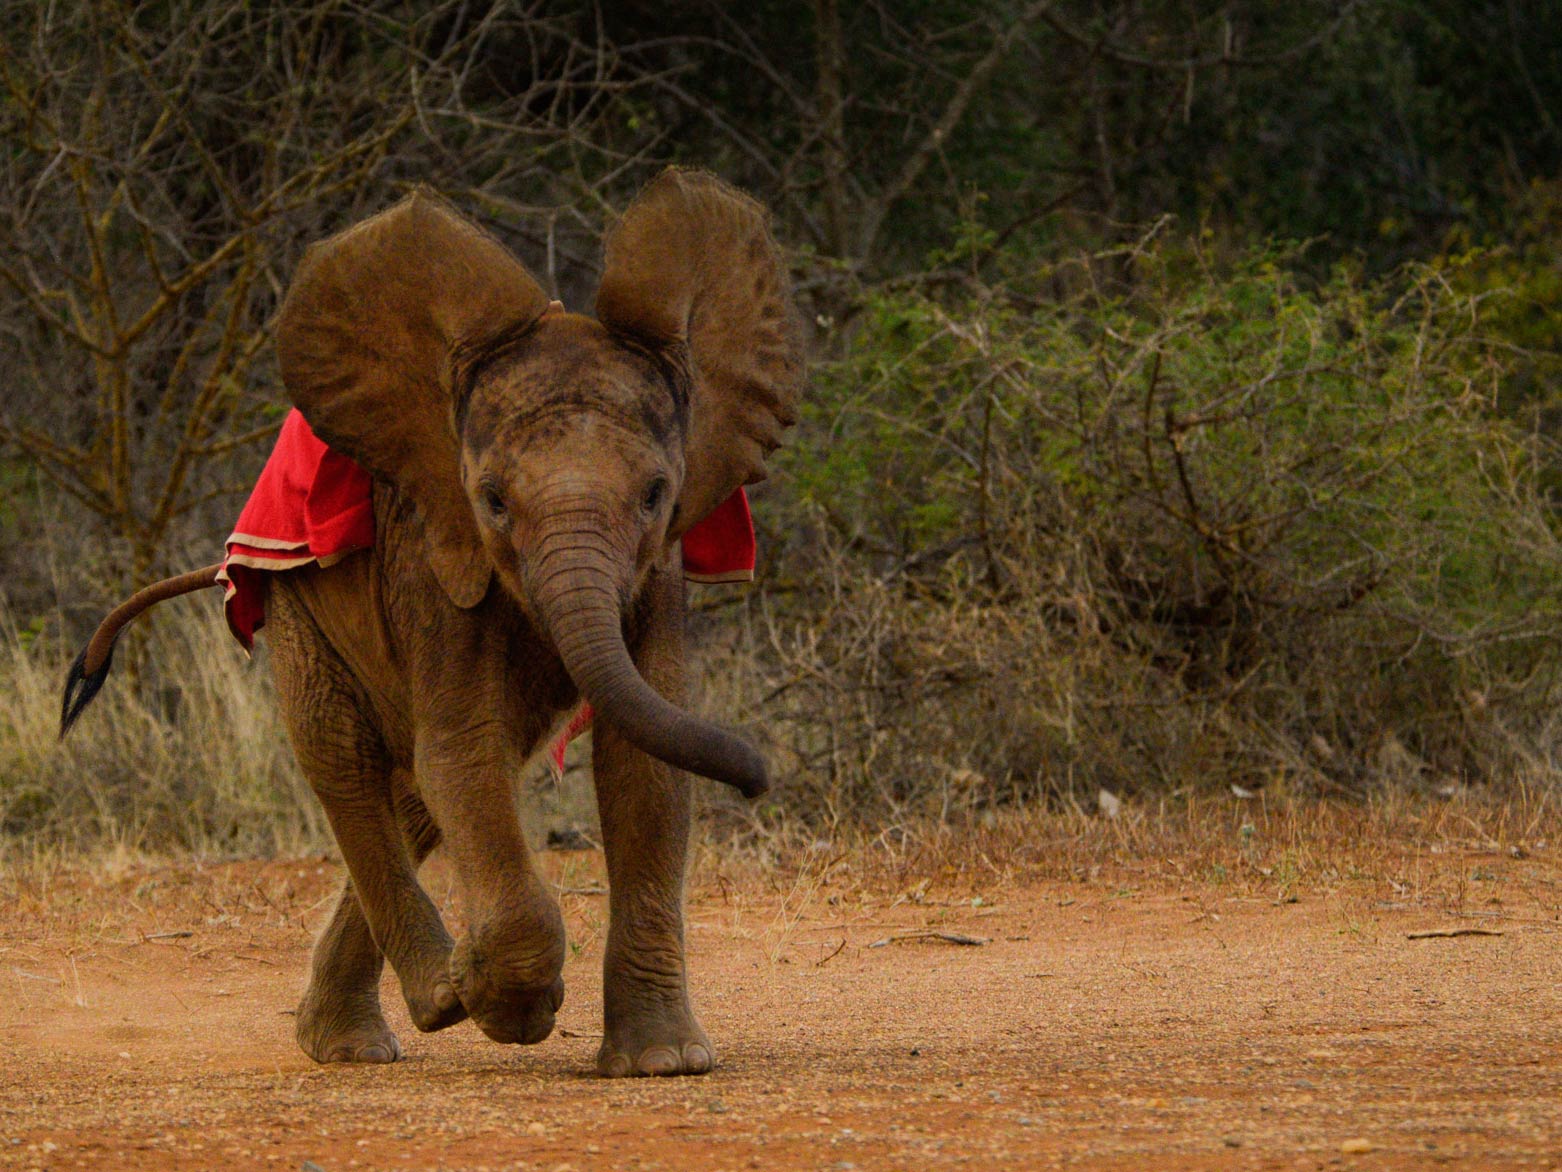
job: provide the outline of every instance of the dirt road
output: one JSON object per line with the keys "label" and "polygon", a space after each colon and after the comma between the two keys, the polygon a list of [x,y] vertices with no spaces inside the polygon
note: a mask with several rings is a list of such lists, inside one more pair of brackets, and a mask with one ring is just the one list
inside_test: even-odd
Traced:
{"label": "dirt road", "polygon": [[[389,977],[384,996],[408,1056],[392,1068],[315,1067],[292,1045],[290,1012],[337,869],[323,861],[147,868],[7,880],[0,912],[0,1166],[57,1169],[658,1169],[1089,1168],[1093,1169],[1562,1168],[1562,932],[1559,858],[1474,855],[1448,863],[1458,889],[1410,891],[1379,879],[1337,882],[1297,893],[1197,879],[980,882],[954,875],[918,883],[846,881],[824,867],[737,880],[703,866],[690,897],[690,943],[696,1003],[720,1053],[717,1072],[702,1079],[607,1082],[588,1077],[599,1031],[601,934],[607,912],[592,852],[547,855],[574,941],[560,1032],[534,1049],[500,1048],[466,1024],[432,1037],[411,1030]],[[1416,930],[1475,927],[1502,934],[1408,938]],[[448,906],[448,880],[432,884]]]}

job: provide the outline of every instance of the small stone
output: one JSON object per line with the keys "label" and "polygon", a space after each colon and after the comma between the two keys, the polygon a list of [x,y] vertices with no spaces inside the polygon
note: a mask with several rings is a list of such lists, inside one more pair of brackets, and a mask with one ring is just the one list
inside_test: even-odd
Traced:
{"label": "small stone", "polygon": [[546,1134],[547,1130],[546,1125],[540,1122],[531,1122],[525,1129],[527,1134],[533,1136],[542,1136]]}
{"label": "small stone", "polygon": [[1366,1154],[1377,1150],[1377,1145],[1368,1139],[1362,1138],[1352,1138],[1344,1141],[1341,1145],[1341,1153],[1348,1155]]}
{"label": "small stone", "polygon": [[546,849],[560,851],[582,851],[595,849],[597,845],[583,829],[573,826],[550,829],[547,836]]}

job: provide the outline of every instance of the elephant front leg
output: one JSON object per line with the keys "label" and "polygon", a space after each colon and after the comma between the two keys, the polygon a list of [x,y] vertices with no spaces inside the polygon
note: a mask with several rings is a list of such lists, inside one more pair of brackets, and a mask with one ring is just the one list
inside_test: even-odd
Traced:
{"label": "elephant front leg", "polygon": [[561,975],[567,947],[563,922],[557,903],[534,870],[520,827],[513,789],[503,768],[501,746],[480,727],[476,730],[426,728],[419,733],[418,774],[423,797],[441,828],[446,852],[453,863],[468,925],[451,954],[450,973],[457,995],[474,1022],[494,1041],[534,1045],[550,1035],[565,991]]}
{"label": "elephant front leg", "polygon": [[[682,901],[690,818],[690,785],[688,776],[637,749],[602,721],[594,729],[593,770],[610,880],[610,921],[604,965],[604,1039],[597,1058],[598,1073],[610,1077],[704,1074],[713,1068],[713,1046],[693,1013],[687,992]],[[680,574],[660,574],[654,586],[654,614],[634,658],[647,681],[675,703],[682,701],[683,582]]]}

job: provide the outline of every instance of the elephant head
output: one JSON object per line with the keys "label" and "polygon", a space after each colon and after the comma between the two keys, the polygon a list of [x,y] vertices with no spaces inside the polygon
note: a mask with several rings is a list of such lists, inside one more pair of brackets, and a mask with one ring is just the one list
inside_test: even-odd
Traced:
{"label": "elephant head", "polygon": [[662,699],[638,674],[623,633],[649,568],[669,558],[673,542],[739,486],[765,477],[765,460],[794,418],[802,380],[801,351],[782,264],[761,206],[707,174],[668,170],[643,190],[608,237],[596,319],[561,312],[512,253],[426,191],[309,250],[280,313],[276,342],[287,392],[319,436],[407,495],[419,519],[427,562],[450,602],[467,609],[483,602],[494,576],[555,649],[583,696],[630,741],[664,761],[755,794],[766,788],[764,760],[742,740]]}

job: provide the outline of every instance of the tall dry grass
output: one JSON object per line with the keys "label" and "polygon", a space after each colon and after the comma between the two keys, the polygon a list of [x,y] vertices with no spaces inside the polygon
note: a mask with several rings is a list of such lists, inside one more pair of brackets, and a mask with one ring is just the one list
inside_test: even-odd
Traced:
{"label": "tall dry grass", "polygon": [[[777,687],[749,649],[777,635],[773,614],[712,592],[716,609],[695,620],[705,643],[696,677],[699,706],[743,719],[746,731],[780,752],[778,788],[757,804],[744,803],[709,783],[695,783],[705,811],[698,873],[763,870],[787,877],[838,871],[844,859],[861,881],[908,885],[934,874],[958,886],[1049,879],[1197,881],[1256,892],[1358,876],[1393,883],[1420,882],[1462,851],[1553,854],[1562,842],[1562,810],[1549,766],[1519,770],[1502,786],[1458,786],[1444,793],[1386,786],[1360,798],[1325,800],[1280,778],[1249,799],[1209,786],[1131,797],[1107,817],[1084,790],[1029,803],[995,803],[990,788],[958,769],[928,769],[913,801],[893,799],[890,774],[875,806],[847,787],[826,786],[784,752],[783,736],[817,736],[817,722],[766,718],[765,695]],[[58,687],[70,655],[63,642],[27,636],[5,621],[0,639],[0,691],[10,699],[0,712],[0,865],[26,867],[28,860],[185,855],[210,858],[293,855],[334,849],[317,803],[297,773],[264,663],[247,661],[226,632],[213,596],[168,603],[146,641],[138,673],[117,672],[65,742],[57,740]],[[523,813],[539,844],[553,825],[595,829],[586,744],[578,744],[564,779],[523,778]],[[847,706],[838,711],[835,750],[851,752],[860,714]],[[879,751],[890,765],[904,749],[889,730]],[[942,735],[980,731],[947,726]]]}
{"label": "tall dry grass", "polygon": [[14,853],[45,849],[180,852],[219,857],[315,851],[330,840],[319,807],[298,774],[263,664],[248,662],[225,628],[215,592],[165,604],[134,647],[122,649],[106,687],[63,743],[58,736],[61,684],[74,650],[46,632],[55,623],[19,629],[8,613],[0,615],[0,779],[0,851]]}

